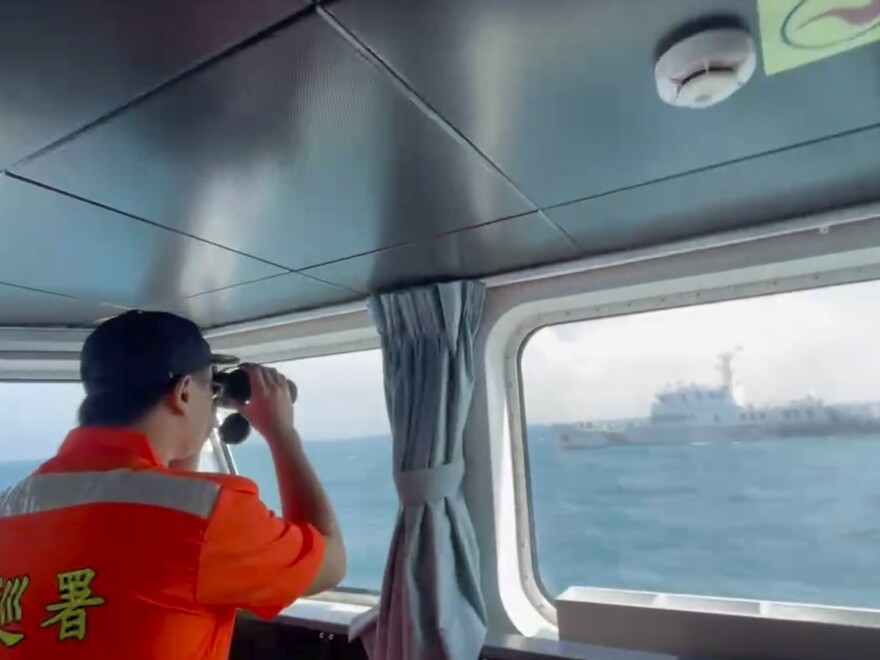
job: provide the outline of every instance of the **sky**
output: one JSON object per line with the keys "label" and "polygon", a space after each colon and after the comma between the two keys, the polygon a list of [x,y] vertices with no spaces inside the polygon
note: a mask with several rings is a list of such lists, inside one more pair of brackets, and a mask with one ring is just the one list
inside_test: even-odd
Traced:
{"label": "sky", "polygon": [[[555,326],[534,333],[523,353],[522,366],[527,423],[536,424],[646,416],[655,393],[671,383],[718,384],[717,354],[741,346],[735,363],[736,375],[747,403],[774,404],[812,394],[831,402],[880,400],[880,353],[874,348],[880,339],[880,281]],[[276,364],[300,388],[295,413],[297,427],[306,441],[385,434],[389,430],[384,398],[381,353],[377,350]],[[79,384],[0,384],[0,421],[3,425],[0,461],[42,458],[51,455],[72,425],[82,394]]]}
{"label": "sky", "polygon": [[850,285],[568,324],[539,330],[523,352],[522,369],[528,423],[549,423],[647,416],[655,393],[669,385],[688,384],[720,385],[717,355],[741,346],[734,365],[736,379],[745,404],[778,404],[812,394],[832,403],[880,400],[880,351],[876,350],[880,333],[880,281]]}

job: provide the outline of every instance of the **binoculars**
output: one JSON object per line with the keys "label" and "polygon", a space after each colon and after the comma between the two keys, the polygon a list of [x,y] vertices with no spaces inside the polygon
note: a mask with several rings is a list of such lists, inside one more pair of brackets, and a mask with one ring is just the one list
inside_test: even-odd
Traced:
{"label": "binoculars", "polygon": [[[215,404],[221,408],[233,409],[238,405],[245,405],[249,402],[251,395],[250,375],[240,367],[230,371],[215,372],[213,376]],[[227,444],[239,444],[247,438],[250,432],[250,424],[241,414],[236,412],[227,416],[221,424],[218,430],[220,440]],[[297,389],[294,383],[289,380],[287,382],[290,394],[291,404],[295,403],[297,396]]]}

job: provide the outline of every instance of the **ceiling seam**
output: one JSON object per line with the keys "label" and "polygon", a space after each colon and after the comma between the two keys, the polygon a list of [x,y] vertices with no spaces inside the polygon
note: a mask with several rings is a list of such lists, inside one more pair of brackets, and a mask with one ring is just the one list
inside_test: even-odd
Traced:
{"label": "ceiling seam", "polygon": [[301,272],[295,273],[319,283],[349,292],[358,295],[367,295],[369,292],[353,289],[350,287],[328,281],[310,274]]}
{"label": "ceiling seam", "polygon": [[160,305],[172,302],[176,300],[189,300],[203,296],[230,290],[249,285],[255,284],[293,275],[299,276],[339,290],[358,295],[363,295],[365,292],[356,290],[334,283],[325,281],[319,278],[301,272],[291,271],[290,272],[282,273],[238,283],[223,287],[164,301]]}
{"label": "ceiling seam", "polygon": [[416,238],[411,240],[380,247],[376,249],[337,258],[293,271],[300,274],[307,274],[306,271],[338,264],[347,261],[402,248],[416,247],[420,245],[431,243],[435,240],[491,226],[512,220],[540,214],[533,210],[474,225],[445,231],[422,238]]}
{"label": "ceiling seam", "polygon": [[781,147],[756,154],[753,154],[711,165],[611,190],[545,207],[542,211],[552,211],[613,195],[702,173],[720,169],[727,166],[739,164],[805,147],[880,128],[880,122],[856,128],[847,130],[791,145]]}
{"label": "ceiling seam", "polygon": [[305,272],[309,270],[337,264],[345,261],[399,248],[415,246],[441,238],[531,215],[539,215],[539,211],[530,211],[501,218],[484,223],[451,230],[422,238],[382,246],[376,249],[344,256],[298,268],[289,267],[165,225],[111,206],[5,170],[0,175],[75,200],[156,228],[212,246],[284,271],[253,280],[211,290],[193,295],[201,295],[290,274],[299,274],[319,282],[356,293],[364,292],[321,279]]}
{"label": "ceiling seam", "polygon": [[110,206],[49,185],[8,171],[5,176],[23,183],[34,186],[95,207],[140,222],[158,229],[170,232],[235,254],[280,269],[285,272],[275,274],[269,277],[287,274],[296,273],[296,270],[268,260],[212,241],[162,224]]}
{"label": "ceiling seam", "polygon": [[135,96],[128,101],[47,144],[9,166],[10,170],[20,167],[52,151],[73,140],[88,131],[109,121],[191,76],[199,73],[232,56],[252,46],[279,31],[284,29],[315,12],[315,5],[308,4],[292,14],[221,50],[203,60],[159,83],[155,86]]}
{"label": "ceiling seam", "polygon": [[[224,287],[217,288],[178,298],[174,298],[159,302],[155,305],[151,304],[149,307],[161,306],[179,300],[187,300],[248,285],[293,275],[301,276],[306,279],[312,280],[327,286],[357,295],[364,295],[365,292],[353,289],[302,273],[294,272],[287,272],[247,281]],[[86,302],[119,309],[134,309],[126,305],[88,298],[16,284],[0,280],[0,287],[5,287],[77,301]]]}
{"label": "ceiling seam", "polygon": [[73,300],[88,302],[97,302],[93,300],[81,298],[67,294],[60,293],[37,288],[4,281],[0,281],[0,286],[36,293]]}
{"label": "ceiling seam", "polygon": [[[21,285],[4,281],[0,281],[0,287],[4,287],[61,298],[68,300],[87,303],[115,309],[130,309],[129,307],[116,303],[78,296]],[[4,328],[9,326],[0,326]]]}
{"label": "ceiling seam", "polygon": [[392,83],[399,93],[446,134],[465,149],[478,156],[482,162],[503,179],[516,193],[520,198],[532,207],[531,213],[536,213],[548,224],[559,232],[578,249],[584,249],[567,230],[544,213],[542,207],[527,195],[523,190],[509,175],[422,97],[418,93],[410,84],[376,53],[337,18],[320,4],[315,4],[315,12],[371,66]]}
{"label": "ceiling seam", "polygon": [[[150,304],[149,307],[159,306],[179,300],[187,300],[248,285],[293,275],[300,276],[327,286],[357,295],[364,295],[365,292],[323,280],[307,274],[291,271],[251,280],[176,298],[165,300],[155,304]],[[5,287],[77,301],[86,302],[119,309],[133,309],[138,308],[117,303],[89,298],[17,284],[5,281],[0,281],[0,287]]]}

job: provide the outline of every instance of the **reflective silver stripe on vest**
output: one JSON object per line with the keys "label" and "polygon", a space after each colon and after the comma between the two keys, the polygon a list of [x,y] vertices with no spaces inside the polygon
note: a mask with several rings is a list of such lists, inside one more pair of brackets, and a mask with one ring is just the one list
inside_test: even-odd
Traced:
{"label": "reflective silver stripe on vest", "polygon": [[147,471],[122,470],[98,472],[56,473],[33,476],[0,494],[0,518],[47,512],[83,505],[106,503],[156,506],[208,518],[213,510],[220,488],[219,484],[204,480]]}

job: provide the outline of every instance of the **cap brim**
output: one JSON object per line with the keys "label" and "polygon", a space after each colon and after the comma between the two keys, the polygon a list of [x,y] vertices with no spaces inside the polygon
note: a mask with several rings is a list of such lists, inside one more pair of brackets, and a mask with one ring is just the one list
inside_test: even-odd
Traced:
{"label": "cap brim", "polygon": [[211,364],[215,366],[231,366],[239,364],[240,360],[238,357],[226,354],[217,354],[211,353]]}

